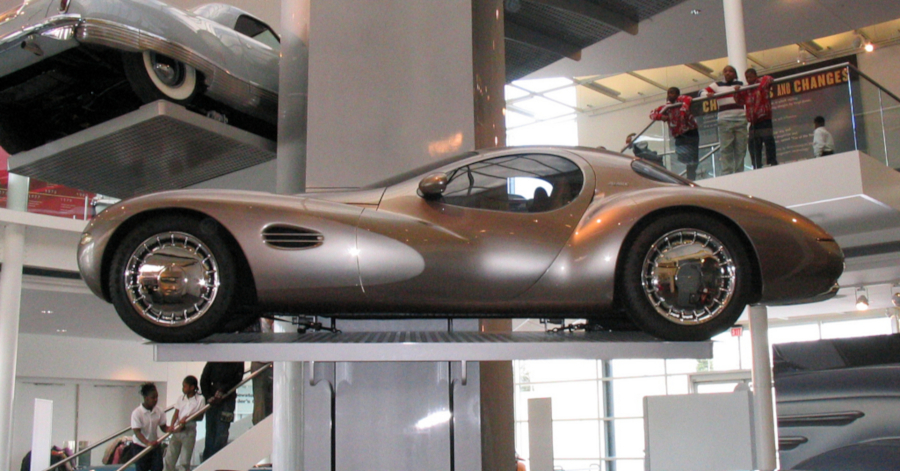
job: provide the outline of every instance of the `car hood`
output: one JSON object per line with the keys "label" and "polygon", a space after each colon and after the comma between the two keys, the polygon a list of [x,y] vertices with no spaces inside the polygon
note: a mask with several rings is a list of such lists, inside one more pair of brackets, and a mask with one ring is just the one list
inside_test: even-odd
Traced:
{"label": "car hood", "polygon": [[297,194],[298,197],[304,197],[358,206],[369,207],[378,207],[386,188],[378,188],[376,189],[352,190],[324,191],[314,191]]}

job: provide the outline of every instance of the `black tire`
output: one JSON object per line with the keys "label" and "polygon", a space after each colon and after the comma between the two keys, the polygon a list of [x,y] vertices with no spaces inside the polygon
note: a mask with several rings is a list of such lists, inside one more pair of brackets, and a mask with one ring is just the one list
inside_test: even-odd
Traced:
{"label": "black tire", "polygon": [[145,51],[141,53],[123,53],[122,57],[125,74],[135,94],[145,103],[163,99],[184,105],[190,104],[201,91],[202,80],[196,70],[190,66],[168,57],[151,51]]}
{"label": "black tire", "polygon": [[[212,219],[200,219],[183,216],[165,216],[148,220],[135,228],[126,236],[115,250],[109,279],[112,302],[121,319],[137,334],[154,342],[189,342],[196,341],[218,332],[232,317],[230,310],[235,299],[237,273],[235,261],[222,234],[223,228]],[[137,272],[141,267],[145,268],[144,276],[138,277]]]}
{"label": "black tire", "polygon": [[699,214],[680,213],[665,216],[653,221],[638,234],[626,255],[620,292],[623,298],[623,307],[632,321],[645,332],[662,339],[677,341],[703,341],[732,327],[742,313],[751,292],[752,267],[743,243],[733,231],[712,217]]}

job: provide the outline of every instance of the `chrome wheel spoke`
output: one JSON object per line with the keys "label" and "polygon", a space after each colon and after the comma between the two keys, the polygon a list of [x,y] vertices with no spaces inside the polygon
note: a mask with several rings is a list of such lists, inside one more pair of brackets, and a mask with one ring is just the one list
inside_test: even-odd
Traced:
{"label": "chrome wheel spoke", "polygon": [[154,324],[170,327],[182,326],[194,322],[205,314],[213,305],[219,288],[218,265],[214,255],[208,248],[192,235],[179,232],[166,232],[149,237],[133,251],[123,275],[123,283],[129,301],[140,316]]}
{"label": "chrome wheel spoke", "polygon": [[641,277],[644,293],[655,310],[666,319],[677,324],[690,325],[708,322],[722,313],[735,293],[736,275],[733,257],[728,247],[711,234],[698,229],[679,229],[663,235],[652,245],[644,260]]}

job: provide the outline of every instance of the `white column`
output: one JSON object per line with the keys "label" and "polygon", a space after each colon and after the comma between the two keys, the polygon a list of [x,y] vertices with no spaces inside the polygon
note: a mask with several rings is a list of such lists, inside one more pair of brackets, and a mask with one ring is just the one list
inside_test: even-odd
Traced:
{"label": "white column", "polygon": [[735,67],[738,73],[738,79],[743,81],[744,73],[747,68],[747,53],[742,0],[723,0],[728,58],[729,64]]}
{"label": "white column", "polygon": [[[9,223],[4,230],[2,271],[0,271],[0,469],[10,466],[9,461],[11,454],[11,432],[13,417],[13,406],[16,372],[17,346],[20,312],[22,273],[24,262],[25,242],[24,238],[25,230],[24,226]],[[23,211],[27,209],[29,179],[10,173],[9,177],[7,209]]]}
{"label": "white column", "polygon": [[272,453],[273,471],[300,471],[304,469],[304,442],[303,438],[304,422],[303,392],[306,368],[312,366],[299,362],[275,362],[273,376],[274,397],[273,406],[273,446]]}
{"label": "white column", "polygon": [[306,179],[306,158],[308,85],[310,0],[282,0],[281,31],[281,54],[279,76],[279,90],[276,192],[280,194],[291,194],[305,191]]}
{"label": "white column", "polygon": [[771,368],[770,349],[768,339],[768,327],[767,308],[763,306],[750,306],[749,311],[752,352],[753,409],[755,429],[756,455],[756,461],[757,469],[761,471],[771,471],[777,469],[777,454],[776,443],[777,439],[774,404],[774,394]]}
{"label": "white column", "polygon": [[[279,107],[276,188],[277,194],[290,194],[304,192],[306,184],[306,167],[308,63],[310,0],[281,0],[281,53],[279,77]],[[272,461],[274,471],[301,471],[304,467],[304,428],[303,387],[305,364],[297,362],[275,362],[273,369],[273,440]]]}

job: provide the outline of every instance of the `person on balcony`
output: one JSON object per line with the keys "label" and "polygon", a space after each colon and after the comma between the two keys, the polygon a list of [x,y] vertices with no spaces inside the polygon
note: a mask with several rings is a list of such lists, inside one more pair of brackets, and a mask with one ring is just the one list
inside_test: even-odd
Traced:
{"label": "person on balcony", "polygon": [[750,123],[748,144],[753,168],[758,169],[763,167],[762,156],[763,145],[766,151],[766,163],[770,166],[777,165],[776,145],[773,132],[772,109],[769,94],[774,80],[769,74],[760,78],[755,69],[751,68],[744,72],[748,85],[759,84],[756,88],[741,90],[739,85],[737,89],[741,91],[735,95],[735,102],[745,107],[746,120]]}
{"label": "person on balcony", "polygon": [[820,157],[834,154],[835,145],[832,134],[825,128],[825,118],[822,116],[816,116],[814,119],[814,126],[815,126],[813,143],[814,157]]}
{"label": "person on balcony", "polygon": [[667,104],[659,107],[651,112],[650,119],[657,121],[665,121],[675,142],[676,154],[678,161],[686,165],[687,178],[695,181],[698,164],[699,144],[699,133],[697,124],[690,110],[692,101],[691,97],[682,95],[677,87],[672,87],[667,90]]}
{"label": "person on balcony", "polygon": [[743,171],[748,139],[747,121],[743,106],[736,102],[734,93],[728,94],[726,92],[735,92],[743,83],[737,79],[737,71],[733,66],[729,65],[723,68],[723,81],[716,82],[705,88],[706,96],[708,97],[719,94],[725,94],[717,97],[718,111],[718,133],[719,137],[722,167],[722,174],[725,175]]}

